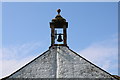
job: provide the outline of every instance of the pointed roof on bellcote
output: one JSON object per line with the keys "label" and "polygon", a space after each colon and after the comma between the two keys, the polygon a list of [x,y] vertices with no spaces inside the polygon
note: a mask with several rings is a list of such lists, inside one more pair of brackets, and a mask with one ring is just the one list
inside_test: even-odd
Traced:
{"label": "pointed roof on bellcote", "polygon": [[[66,19],[65,19],[60,15],[61,9],[58,9],[57,11],[58,13],[54,19],[53,18],[51,23],[50,21],[50,25],[52,25],[54,24],[54,28],[63,28],[63,25],[66,25],[66,28],[68,28],[68,22],[66,22]],[[50,27],[51,27],[52,26],[50,26]]]}
{"label": "pointed roof on bellcote", "polygon": [[57,10],[58,14],[59,15],[56,15],[55,19],[52,19],[52,22],[66,22],[66,21],[60,14],[61,10],[59,9]]}

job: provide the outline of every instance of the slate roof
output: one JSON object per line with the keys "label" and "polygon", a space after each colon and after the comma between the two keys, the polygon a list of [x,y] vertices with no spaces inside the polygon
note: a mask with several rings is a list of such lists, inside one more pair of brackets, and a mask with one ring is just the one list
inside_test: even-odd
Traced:
{"label": "slate roof", "polygon": [[107,72],[97,66],[93,64],[89,61],[82,57],[78,54],[73,51],[67,47],[63,46],[56,46],[49,48],[49,50],[48,50],[30,62],[9,76],[5,78],[7,79],[10,78],[112,78],[112,80],[117,80],[116,78]]}

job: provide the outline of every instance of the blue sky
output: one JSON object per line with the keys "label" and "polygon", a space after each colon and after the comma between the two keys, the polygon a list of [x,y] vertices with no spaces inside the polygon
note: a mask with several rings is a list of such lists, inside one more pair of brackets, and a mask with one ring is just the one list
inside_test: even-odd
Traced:
{"label": "blue sky", "polygon": [[[118,42],[117,44],[118,24],[118,3],[116,2],[57,2],[17,2],[5,2],[7,3],[2,3],[2,38],[3,54],[2,59],[3,57],[3,65],[4,67],[3,71],[5,72],[4,70],[9,70],[9,71],[5,73],[4,72],[2,77],[8,75],[16,70],[40,54],[48,49],[51,43],[50,39],[50,27],[49,23],[57,14],[56,10],[59,8],[62,10],[61,13],[62,17],[64,17],[68,22],[68,46],[73,50],[92,62],[94,63],[108,72],[112,74],[118,74],[117,65],[117,50]],[[13,64],[10,65],[10,63],[15,63]],[[19,62],[21,64],[16,64]],[[7,66],[9,65],[9,69]],[[15,67],[12,66],[15,65]]]}

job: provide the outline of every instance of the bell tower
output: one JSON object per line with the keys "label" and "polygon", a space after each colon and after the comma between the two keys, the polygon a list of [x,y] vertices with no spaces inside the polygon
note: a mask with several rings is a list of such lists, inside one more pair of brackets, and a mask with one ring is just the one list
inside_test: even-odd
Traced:
{"label": "bell tower", "polygon": [[68,22],[66,22],[66,21],[60,14],[61,10],[59,9],[57,10],[58,14],[58,16],[57,14],[54,20],[53,18],[51,23],[50,21],[51,35],[51,46],[67,46],[67,34]]}

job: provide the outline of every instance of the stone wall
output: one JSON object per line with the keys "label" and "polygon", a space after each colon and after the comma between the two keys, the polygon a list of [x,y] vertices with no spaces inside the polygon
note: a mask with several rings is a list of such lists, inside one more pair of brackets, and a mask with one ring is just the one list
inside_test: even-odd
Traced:
{"label": "stone wall", "polygon": [[51,47],[49,50],[42,54],[32,61],[17,71],[9,76],[9,78],[113,78],[110,74],[96,66],[79,55],[71,50],[67,47],[60,46],[62,47]]}

